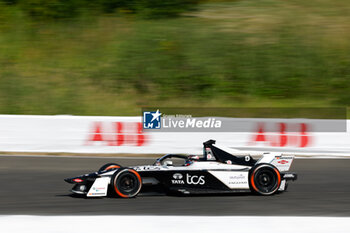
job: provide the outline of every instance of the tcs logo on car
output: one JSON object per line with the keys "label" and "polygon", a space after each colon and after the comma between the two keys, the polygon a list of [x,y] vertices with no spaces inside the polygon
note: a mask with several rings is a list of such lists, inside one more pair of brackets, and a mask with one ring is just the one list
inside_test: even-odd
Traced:
{"label": "tcs logo on car", "polygon": [[204,185],[205,183],[204,176],[200,176],[194,175],[192,176],[188,174],[186,174],[186,180],[187,184],[200,185]]}

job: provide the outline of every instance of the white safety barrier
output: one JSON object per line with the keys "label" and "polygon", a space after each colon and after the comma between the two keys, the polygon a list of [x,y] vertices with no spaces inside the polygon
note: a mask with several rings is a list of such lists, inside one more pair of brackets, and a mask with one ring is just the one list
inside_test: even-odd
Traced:
{"label": "white safety barrier", "polygon": [[[345,132],[316,132],[314,124],[315,120],[299,119],[235,119],[247,125],[250,130],[245,132],[144,132],[142,128],[141,117],[106,117],[84,116],[41,116],[19,115],[0,115],[0,151],[13,152],[56,152],[79,153],[152,153],[156,154],[169,153],[202,153],[202,142],[211,139],[218,140],[216,144],[245,151],[278,151],[289,153],[319,155],[336,155],[345,156],[350,155],[350,133],[349,126]],[[314,128],[313,132],[309,132],[308,128]],[[287,128],[294,128],[290,133]]]}
{"label": "white safety barrier", "polygon": [[0,216],[1,232],[22,233],[22,232],[31,233],[59,233],[66,232],[83,233],[98,232],[161,233],[165,232],[172,233],[177,233],[181,232],[188,233],[201,233],[212,232],[229,233],[234,232],[257,233],[272,233],[276,232],[293,233],[297,232],[300,233],[342,233],[349,232],[350,224],[350,217],[279,217],[273,216],[269,217],[251,216],[224,216],[220,217],[206,216]]}

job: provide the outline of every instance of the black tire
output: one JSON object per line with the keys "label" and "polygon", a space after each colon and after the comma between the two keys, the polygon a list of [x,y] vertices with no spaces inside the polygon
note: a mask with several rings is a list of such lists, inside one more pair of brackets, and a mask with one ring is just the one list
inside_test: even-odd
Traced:
{"label": "black tire", "polygon": [[123,169],[121,169],[121,170],[114,173],[111,179],[111,185],[114,191],[119,197],[128,198],[134,197],[140,192],[142,185],[142,181],[141,177],[135,170],[127,168]]}
{"label": "black tire", "polygon": [[108,163],[106,164],[101,167],[100,168],[98,171],[99,172],[107,170],[109,170],[117,168],[121,168],[121,165],[114,163]]}
{"label": "black tire", "polygon": [[271,195],[275,193],[278,189],[280,185],[281,181],[281,177],[280,173],[276,167],[270,164],[258,164],[257,166],[252,168],[250,172],[250,176],[249,180],[251,190],[256,193],[263,195]]}

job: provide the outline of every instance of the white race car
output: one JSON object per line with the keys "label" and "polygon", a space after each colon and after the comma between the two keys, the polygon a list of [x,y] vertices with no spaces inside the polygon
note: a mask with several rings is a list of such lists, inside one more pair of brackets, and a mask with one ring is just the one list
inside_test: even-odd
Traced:
{"label": "white race car", "polygon": [[80,194],[89,197],[98,197],[110,195],[114,195],[125,198],[135,197],[140,193],[149,192],[188,194],[251,192],[263,195],[271,195],[277,192],[286,190],[288,181],[297,179],[297,175],[293,173],[288,172],[293,161],[294,157],[270,153],[264,153],[260,159],[256,160],[249,155],[243,156],[236,156],[214,146],[215,142],[213,139],[203,143],[204,147],[202,156],[189,155],[191,156],[169,154],[157,159],[153,165],[148,165],[125,167],[115,163],[110,163],[103,166],[96,172],[72,178],[65,179],[66,182],[74,184],[72,192],[76,194]]}

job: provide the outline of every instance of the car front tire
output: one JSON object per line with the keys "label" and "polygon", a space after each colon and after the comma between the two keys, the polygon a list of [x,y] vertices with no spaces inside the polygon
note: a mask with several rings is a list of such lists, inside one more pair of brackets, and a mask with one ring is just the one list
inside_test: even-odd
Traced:
{"label": "car front tire", "polygon": [[119,197],[128,198],[135,197],[140,192],[142,185],[142,181],[141,177],[138,172],[132,169],[127,168],[121,170],[114,173],[111,180],[112,187],[115,192]]}

